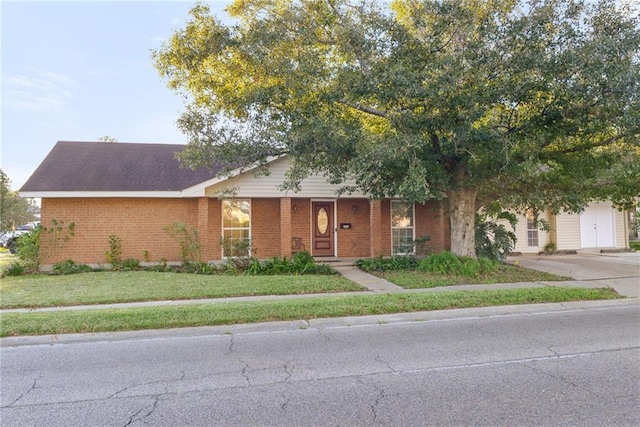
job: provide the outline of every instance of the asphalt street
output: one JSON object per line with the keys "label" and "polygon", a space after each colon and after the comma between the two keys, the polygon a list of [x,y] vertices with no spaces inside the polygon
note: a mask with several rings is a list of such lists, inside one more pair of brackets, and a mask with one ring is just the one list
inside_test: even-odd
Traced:
{"label": "asphalt street", "polygon": [[38,343],[37,339],[0,347],[1,400],[0,421],[3,426],[57,425],[261,426],[576,425],[640,425],[640,306],[637,299],[458,310],[400,315],[318,320],[314,321],[83,336],[61,336],[57,342]]}

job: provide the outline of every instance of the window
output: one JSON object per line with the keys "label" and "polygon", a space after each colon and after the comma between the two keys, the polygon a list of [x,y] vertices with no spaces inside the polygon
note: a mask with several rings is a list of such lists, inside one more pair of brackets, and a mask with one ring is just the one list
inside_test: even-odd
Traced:
{"label": "window", "polygon": [[527,247],[539,247],[539,232],[536,219],[533,212],[530,208],[526,213],[527,223]]}
{"label": "window", "polygon": [[414,254],[414,204],[403,201],[391,200],[391,228],[392,250],[393,254]]}
{"label": "window", "polygon": [[222,220],[223,256],[245,256],[250,255],[249,250],[250,243],[251,205],[250,200],[222,200]]}

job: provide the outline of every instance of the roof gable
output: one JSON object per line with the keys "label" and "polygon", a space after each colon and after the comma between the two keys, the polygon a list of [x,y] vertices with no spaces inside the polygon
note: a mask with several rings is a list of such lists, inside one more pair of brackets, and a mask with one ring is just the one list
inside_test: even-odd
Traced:
{"label": "roof gable", "polygon": [[222,169],[218,166],[211,169],[203,168],[193,170],[182,165],[175,157],[176,153],[182,152],[186,146],[173,144],[150,144],[59,141],[19,191],[27,193],[61,192],[178,192],[213,178]]}

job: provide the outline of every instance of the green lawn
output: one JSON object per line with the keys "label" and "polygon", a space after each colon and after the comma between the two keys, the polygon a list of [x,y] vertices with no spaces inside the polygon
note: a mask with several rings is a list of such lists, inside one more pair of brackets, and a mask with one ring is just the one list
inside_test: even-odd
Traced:
{"label": "green lawn", "polygon": [[13,262],[18,260],[17,256],[11,254],[8,250],[4,248],[0,248],[0,271],[2,271],[7,267]]}
{"label": "green lawn", "polygon": [[488,306],[584,300],[596,300],[621,298],[612,289],[593,289],[544,287],[485,291],[460,291],[382,295],[356,295],[247,302],[237,302],[168,307],[164,306],[156,307],[121,309],[104,309],[73,311],[56,311],[13,313],[3,313],[0,325],[0,337],[27,335],[38,335],[101,332],[221,325],[272,321],[367,315]]}
{"label": "green lawn", "polygon": [[458,275],[446,275],[414,270],[405,270],[381,272],[372,273],[406,289],[414,289],[467,284],[483,284],[506,283],[527,282],[571,280],[571,278],[538,271],[507,264],[502,264],[494,271],[474,277],[470,277]]}
{"label": "green lawn", "polygon": [[213,298],[260,295],[284,295],[360,291],[364,288],[339,276],[318,275],[264,276],[203,275],[153,272],[144,271],[118,272],[99,272],[57,276],[53,275],[32,275],[1,278],[0,283],[0,308],[41,307],[147,301]]}

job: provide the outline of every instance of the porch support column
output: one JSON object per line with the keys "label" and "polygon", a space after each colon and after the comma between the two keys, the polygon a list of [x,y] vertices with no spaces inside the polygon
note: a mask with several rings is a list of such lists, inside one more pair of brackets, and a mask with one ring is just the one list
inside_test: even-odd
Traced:
{"label": "porch support column", "polygon": [[198,198],[197,228],[201,249],[201,261],[208,262],[211,258],[211,251],[209,227],[209,198],[205,197]]}
{"label": "porch support column", "polygon": [[280,248],[281,256],[290,258],[292,255],[292,207],[291,198],[280,198]]}
{"label": "porch support column", "polygon": [[378,199],[374,200],[370,200],[370,256],[373,257],[383,253],[382,242],[382,201]]}

